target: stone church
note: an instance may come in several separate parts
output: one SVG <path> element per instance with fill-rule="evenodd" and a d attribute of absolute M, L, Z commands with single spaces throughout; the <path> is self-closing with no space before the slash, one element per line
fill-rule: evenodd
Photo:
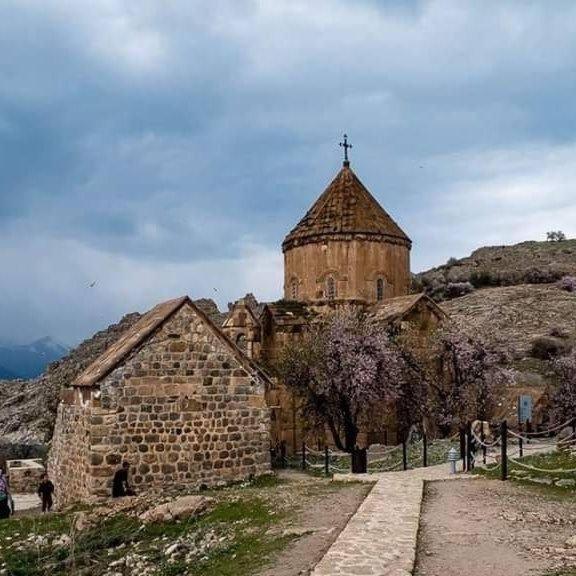
<path fill-rule="evenodd" d="M 284 255 L 284 299 L 274 303 L 259 304 L 250 296 L 239 300 L 231 307 L 221 329 L 250 357 L 266 366 L 272 365 L 282 347 L 306 330 L 312 320 L 341 306 L 352 305 L 361 307 L 385 328 L 391 325 L 401 328 L 408 325 L 426 335 L 447 317 L 440 307 L 424 294 L 411 294 L 410 250 L 411 240 L 366 188 L 351 168 L 347 156 L 342 168 L 301 220 L 288 234 L 281 245 Z M 319 439 L 316 431 L 308 431 L 305 423 L 300 420 L 295 400 L 277 381 L 267 393 L 267 402 L 271 411 L 271 439 L 273 447 L 283 442 L 291 452 L 297 450 L 303 440 L 312 441 Z M 388 428 L 370 432 L 364 442 L 396 442 L 395 426 L 391 423 Z"/>
<path fill-rule="evenodd" d="M 109 494 L 113 474 L 123 460 L 129 462 L 135 487 L 168 485 L 209 486 L 264 473 L 270 468 L 270 448 L 282 444 L 294 452 L 303 440 L 317 439 L 298 416 L 297 402 L 280 382 L 268 377 L 264 366 L 272 365 L 281 348 L 305 332 L 313 319 L 346 305 L 360 306 L 386 329 L 391 325 L 401 328 L 407 324 L 426 333 L 445 318 L 443 311 L 424 294 L 410 294 L 410 239 L 365 187 L 350 167 L 346 154 L 343 167 L 297 225 L 288 234 L 281 245 L 284 255 L 284 298 L 278 302 L 259 303 L 250 294 L 231 305 L 222 322 L 214 321 L 186 296 L 157 305 L 66 388 L 60 406 L 48 465 L 57 487 L 59 504 Z M 382 430 L 368 441 L 395 441 L 394 430 Z"/>

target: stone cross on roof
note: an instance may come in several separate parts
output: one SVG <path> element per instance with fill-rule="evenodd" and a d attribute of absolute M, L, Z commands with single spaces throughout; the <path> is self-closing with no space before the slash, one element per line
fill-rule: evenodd
<path fill-rule="evenodd" d="M 343 166 L 347 167 L 349 166 L 348 149 L 354 147 L 350 144 L 348 144 L 348 140 L 347 133 L 343 135 L 344 142 L 339 142 L 339 146 L 344 148 L 344 159 Z"/>

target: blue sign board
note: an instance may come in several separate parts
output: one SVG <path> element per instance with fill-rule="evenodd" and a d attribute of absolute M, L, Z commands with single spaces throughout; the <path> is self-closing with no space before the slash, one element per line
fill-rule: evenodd
<path fill-rule="evenodd" d="M 528 395 L 518 395 L 518 421 L 521 425 L 532 421 L 532 415 L 533 403 L 532 396 Z"/>

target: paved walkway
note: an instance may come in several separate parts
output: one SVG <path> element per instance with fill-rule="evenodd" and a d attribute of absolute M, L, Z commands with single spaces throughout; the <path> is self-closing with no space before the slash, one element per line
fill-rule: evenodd
<path fill-rule="evenodd" d="M 424 482 L 434 480 L 444 480 L 467 477 L 460 474 L 450 476 L 448 464 L 438 466 L 407 471 L 364 475 L 343 474 L 334 476 L 334 480 L 376 482 L 375 486 L 313 572 L 311 576 L 411 576 L 414 565 Z"/>

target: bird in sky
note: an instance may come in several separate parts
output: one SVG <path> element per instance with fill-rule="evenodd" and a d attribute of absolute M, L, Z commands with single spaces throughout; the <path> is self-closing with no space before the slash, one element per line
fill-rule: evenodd
<path fill-rule="evenodd" d="M 97 281 L 94 281 L 87 286 L 90 288 L 92 288 L 96 285 Z"/>

